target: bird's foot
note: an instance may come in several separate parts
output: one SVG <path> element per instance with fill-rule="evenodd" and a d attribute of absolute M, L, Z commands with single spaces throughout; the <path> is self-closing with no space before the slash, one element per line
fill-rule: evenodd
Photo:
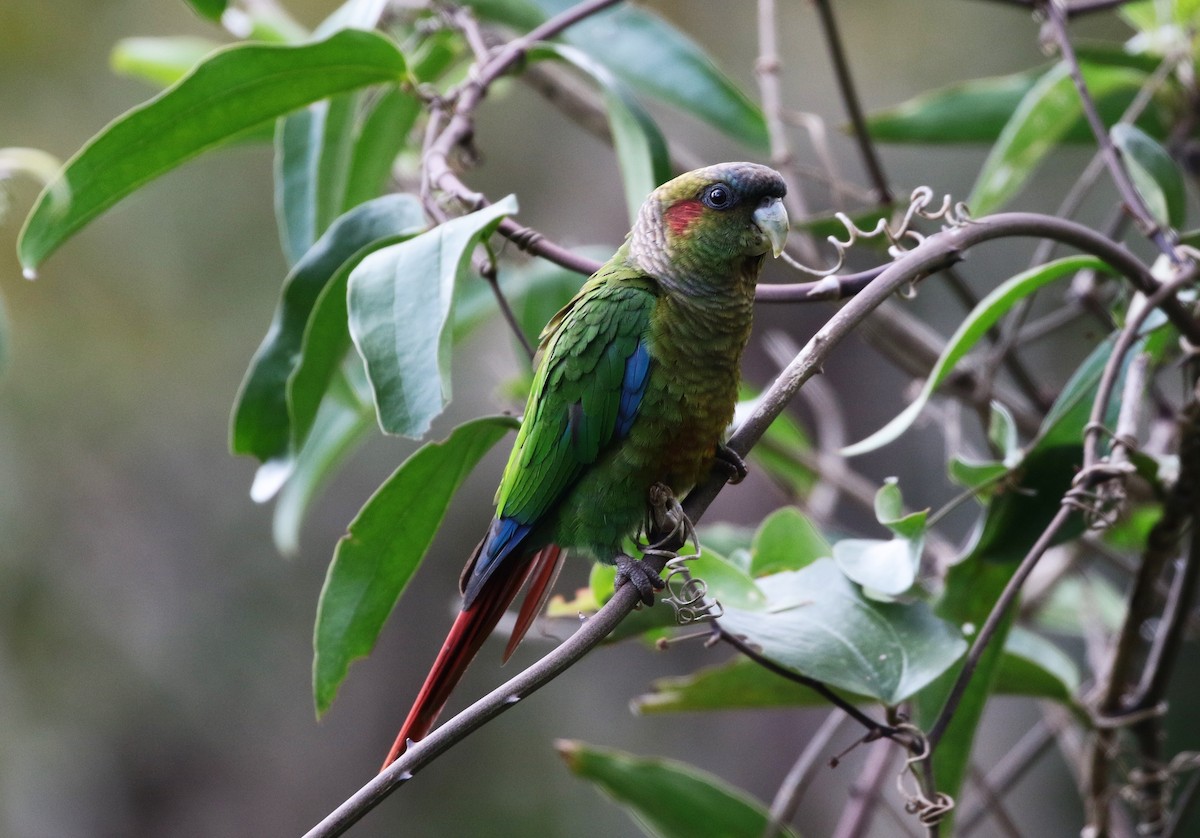
<path fill-rule="evenodd" d="M 638 592 L 641 602 L 648 606 L 653 605 L 655 592 L 661 590 L 665 587 L 665 582 L 658 573 L 643 560 L 639 560 L 625 554 L 619 554 L 616 559 L 617 572 L 614 589 L 619 589 L 627 583 L 632 584 Z"/>
<path fill-rule="evenodd" d="M 692 541 L 698 552 L 699 546 L 695 529 L 670 486 L 661 482 L 653 483 L 648 492 L 648 499 L 650 514 L 647 530 L 661 535 L 657 541 L 646 545 L 644 552 L 674 555 L 674 551 L 664 551 L 664 545 L 677 540 L 682 544 Z"/>
<path fill-rule="evenodd" d="M 721 442 L 717 446 L 715 454 L 714 468 L 724 471 L 728 484 L 733 485 L 741 483 L 748 474 L 748 468 L 742 456 Z"/>

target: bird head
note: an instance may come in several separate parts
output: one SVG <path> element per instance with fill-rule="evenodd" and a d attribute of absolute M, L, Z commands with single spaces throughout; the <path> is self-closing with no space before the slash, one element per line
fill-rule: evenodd
<path fill-rule="evenodd" d="M 768 251 L 777 257 L 782 251 L 788 231 L 788 218 L 782 202 L 786 187 L 780 174 L 769 167 L 747 162 L 730 162 L 693 170 L 665 183 L 652 192 L 643 205 L 630 237 L 632 255 L 640 262 L 665 260 L 672 266 L 691 272 L 702 267 L 727 274 L 749 260 L 758 263 Z M 644 264 L 651 273 L 661 273 L 662 265 Z"/>

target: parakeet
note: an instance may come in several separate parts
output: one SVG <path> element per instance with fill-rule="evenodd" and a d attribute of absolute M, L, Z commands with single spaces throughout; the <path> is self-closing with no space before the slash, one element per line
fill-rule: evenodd
<path fill-rule="evenodd" d="M 618 565 L 617 586 L 632 582 L 648 605 L 663 582 L 651 568 L 622 552 L 622 543 L 645 519 L 650 488 L 661 482 L 679 497 L 706 475 L 723 449 L 721 438 L 735 411 L 741 354 L 750 334 L 754 291 L 767 252 L 780 255 L 788 230 L 782 177 L 770 167 L 738 161 L 697 169 L 663 184 L 648 195 L 624 244 L 547 325 L 541 335 L 533 383 L 517 438 L 497 492 L 495 518 L 462 573 L 463 606 L 386 760 L 384 768 L 431 729 L 455 684 L 525 582 L 532 581 L 504 656 L 510 656 L 547 598 L 565 551 Z"/>

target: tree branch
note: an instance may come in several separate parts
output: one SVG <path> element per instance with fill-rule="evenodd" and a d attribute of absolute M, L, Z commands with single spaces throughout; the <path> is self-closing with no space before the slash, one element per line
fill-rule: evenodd
<path fill-rule="evenodd" d="M 876 202 L 884 205 L 892 203 L 893 195 L 866 126 L 865 118 L 837 27 L 836 20 L 829 0 L 815 0 L 814 4 L 822 28 L 842 100 L 852 124 L 854 134 L 863 162 L 875 191 Z"/>
<path fill-rule="evenodd" d="M 1182 262 L 1176 248 L 1177 242 L 1174 232 L 1161 227 L 1151 214 L 1144 200 L 1134 185 L 1119 152 L 1116 148 L 1091 96 L 1081 72 L 1080 66 L 1066 29 L 1067 14 L 1062 5 L 1054 0 L 1046 0 L 1043 6 L 1049 24 L 1079 95 L 1083 111 L 1095 137 L 1099 148 L 1123 202 L 1140 229 L 1174 265 Z"/>

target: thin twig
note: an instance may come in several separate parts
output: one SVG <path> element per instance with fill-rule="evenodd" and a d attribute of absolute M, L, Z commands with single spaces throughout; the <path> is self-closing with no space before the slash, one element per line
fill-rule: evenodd
<path fill-rule="evenodd" d="M 813 733 L 796 761 L 788 772 L 777 791 L 770 807 L 768 823 L 761 838 L 775 838 L 783 826 L 791 821 L 802 797 L 812 779 L 816 769 L 820 764 L 819 760 L 835 734 L 845 721 L 845 715 L 835 709 L 827 715 L 818 729 Z"/>
<path fill-rule="evenodd" d="M 972 762 L 969 771 L 970 779 L 986 802 L 985 810 L 995 821 L 1000 832 L 1009 838 L 1021 838 L 1021 834 L 1004 805 L 1001 792 L 994 787 L 987 776 Z"/>
<path fill-rule="evenodd" d="M 1054 731 L 1041 719 L 1034 727 L 1027 731 L 984 778 L 987 787 L 1001 791 L 1008 789 L 1023 776 L 1025 772 L 1034 765 L 1054 742 Z M 966 838 L 989 815 L 989 807 L 981 805 L 977 805 L 969 810 L 965 807 L 958 821 L 958 830 L 961 837 Z"/>
<path fill-rule="evenodd" d="M 843 104 L 851 121 L 855 136 L 863 162 L 875 191 L 876 203 L 885 205 L 892 203 L 893 195 L 866 126 L 866 121 L 841 40 L 831 5 L 830 0 L 815 0 L 815 6 L 833 67 Z"/>
<path fill-rule="evenodd" d="M 762 109 L 770 147 L 770 162 L 783 178 L 787 191 L 784 201 L 791 218 L 801 219 L 810 214 L 794 165 L 794 157 L 790 148 L 782 117 L 782 96 L 779 74 L 781 64 L 777 35 L 778 25 L 775 0 L 758 0 L 758 32 L 759 54 L 755 67 L 758 80 Z M 796 242 L 802 260 L 811 264 L 818 264 L 819 253 L 811 236 L 805 231 L 799 231 Z"/>
<path fill-rule="evenodd" d="M 907 740 L 908 735 L 905 731 L 874 720 L 838 694 L 822 682 L 786 668 L 765 657 L 739 636 L 720 628 L 719 621 L 714 621 L 714 626 L 722 641 L 728 643 L 749 659 L 766 669 L 782 677 L 809 688 L 820 695 L 867 729 L 868 740 L 887 738 L 897 742 L 907 748 L 912 746 Z"/>
<path fill-rule="evenodd" d="M 833 838 L 860 838 L 867 834 L 875 813 L 881 802 L 882 787 L 893 759 L 892 748 L 876 747 L 870 750 L 860 775 L 850 790 L 849 798 L 843 810 L 833 834 Z M 910 824 L 905 818 L 897 821 L 907 833 Z M 889 812 L 891 807 L 885 807 Z"/>
<path fill-rule="evenodd" d="M 1067 31 L 1067 14 L 1059 0 L 1047 0 L 1043 6 L 1048 22 L 1078 93 L 1084 114 L 1091 128 L 1114 183 L 1127 209 L 1133 216 L 1139 228 L 1173 264 L 1179 264 L 1181 260 L 1176 250 L 1177 239 L 1173 231 L 1164 228 L 1155 220 L 1135 186 L 1088 89 Z"/>

